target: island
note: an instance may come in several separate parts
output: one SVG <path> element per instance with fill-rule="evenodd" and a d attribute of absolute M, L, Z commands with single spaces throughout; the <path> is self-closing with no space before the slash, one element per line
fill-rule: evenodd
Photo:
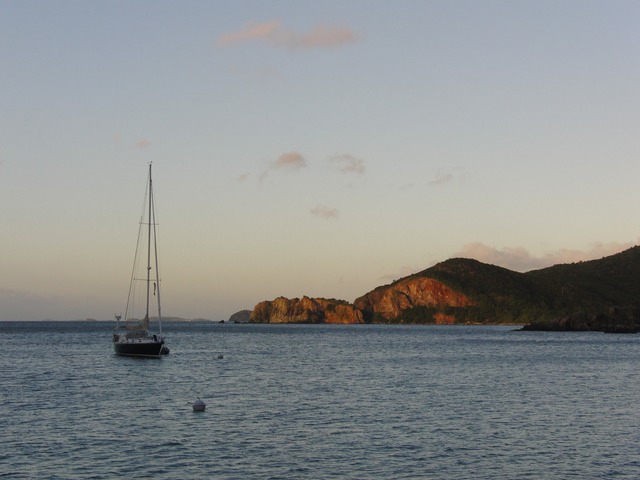
<path fill-rule="evenodd" d="M 251 323 L 412 324 L 510 324 L 523 326 L 524 330 L 576 331 L 592 330 L 613 333 L 634 333 L 640 331 L 640 276 L 640 247 L 636 246 L 617 254 L 596 260 L 559 265 L 523 273 L 465 258 L 455 258 L 444 261 L 424 270 L 379 287 L 357 298 L 353 303 L 343 300 L 305 296 L 291 299 L 281 297 L 258 303 L 250 312 L 244 311 L 240 318 Z"/>

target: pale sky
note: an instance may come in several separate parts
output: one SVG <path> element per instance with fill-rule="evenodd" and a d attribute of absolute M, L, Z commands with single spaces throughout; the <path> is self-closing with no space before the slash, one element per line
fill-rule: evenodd
<path fill-rule="evenodd" d="M 497 1 L 343 0 L 316 1 L 0 0 L 0 320 L 109 318 L 124 310 L 148 165 L 152 160 L 159 221 L 163 308 L 164 315 L 218 320 L 276 296 L 341 298 L 350 301 L 380 285 L 452 257 L 465 256 L 520 271 L 606 256 L 637 244 L 640 238 L 640 2 L 636 0 Z"/>

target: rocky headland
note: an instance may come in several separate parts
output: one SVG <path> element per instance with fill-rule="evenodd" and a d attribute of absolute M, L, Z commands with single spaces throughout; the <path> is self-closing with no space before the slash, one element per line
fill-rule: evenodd
<path fill-rule="evenodd" d="M 388 286 L 379 287 L 355 300 L 354 305 L 370 321 L 375 320 L 379 322 L 392 321 L 402 318 L 405 313 L 419 308 L 423 314 L 432 309 L 432 323 L 441 324 L 455 324 L 455 316 L 450 313 L 451 309 L 472 306 L 473 302 L 469 296 L 462 292 L 455 290 L 441 281 L 426 277 L 409 277 L 398 281 Z"/>
<path fill-rule="evenodd" d="M 640 331 L 640 308 L 635 308 L 640 302 L 640 247 L 634 247 L 618 254 L 592 261 L 558 265 L 539 270 L 522 273 L 464 258 L 449 259 L 423 271 L 400 279 L 388 285 L 381 286 L 359 297 L 352 303 L 342 300 L 307 297 L 289 299 L 284 297 L 258 303 L 249 315 L 249 323 L 324 323 L 347 324 L 380 323 L 441 324 L 519 324 L 530 330 L 585 330 L 631 332 Z"/>
<path fill-rule="evenodd" d="M 338 300 L 305 297 L 289 299 L 284 297 L 279 297 L 271 301 L 264 301 L 257 304 L 250 315 L 250 322 L 255 323 L 322 323 L 345 324 L 355 324 L 364 323 L 362 312 L 347 302 Z"/>

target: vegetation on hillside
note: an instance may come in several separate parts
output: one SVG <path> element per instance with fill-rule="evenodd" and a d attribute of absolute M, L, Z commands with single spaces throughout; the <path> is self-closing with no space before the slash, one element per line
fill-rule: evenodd
<path fill-rule="evenodd" d="M 640 247 L 635 247 L 618 254 L 598 260 L 568 264 L 557 265 L 540 270 L 522 273 L 470 259 L 459 258 L 449 259 L 408 278 L 427 277 L 432 278 L 469 297 L 474 305 L 469 307 L 445 307 L 441 309 L 419 306 L 404 310 L 400 316 L 391 320 L 373 314 L 369 317 L 373 323 L 435 323 L 437 314 L 451 316 L 455 323 L 498 323 L 539 324 L 553 320 L 561 316 L 582 312 L 590 315 L 607 311 L 610 307 L 640 304 Z"/>

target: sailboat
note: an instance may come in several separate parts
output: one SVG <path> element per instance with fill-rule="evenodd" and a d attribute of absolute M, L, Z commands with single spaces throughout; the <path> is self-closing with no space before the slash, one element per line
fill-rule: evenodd
<path fill-rule="evenodd" d="M 122 315 L 115 314 L 116 326 L 113 335 L 113 344 L 115 353 L 119 355 L 147 357 L 154 357 L 158 358 L 169 353 L 162 330 L 162 323 L 160 297 L 160 280 L 158 270 L 158 258 L 156 229 L 157 225 L 153 192 L 152 173 L 152 166 L 150 162 L 148 170 L 148 177 L 142 214 L 139 226 L 138 239 L 124 317 L 124 322 L 120 322 Z M 155 308 L 158 332 L 154 333 L 150 330 L 150 311 Z M 140 315 L 143 308 L 145 316 L 141 319 L 136 317 L 136 307 L 141 304 Z"/>

